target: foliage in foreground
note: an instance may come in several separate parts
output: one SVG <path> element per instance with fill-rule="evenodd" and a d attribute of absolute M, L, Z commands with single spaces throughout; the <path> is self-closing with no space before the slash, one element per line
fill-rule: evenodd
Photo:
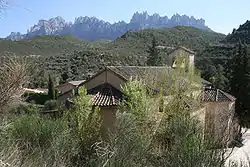
<path fill-rule="evenodd" d="M 37 114 L 26 114 L 1 124 L 0 135 L 1 142 L 0 143 L 0 159 L 5 162 L 11 164 L 11 166 L 79 166 L 88 166 L 92 163 L 95 163 L 96 156 L 93 147 L 94 144 L 101 140 L 99 128 L 101 123 L 100 119 L 100 115 L 97 110 L 92 110 L 91 101 L 90 97 L 86 96 L 86 91 L 80 91 L 80 96 L 75 99 L 73 109 L 65 112 L 63 117 L 55 119 L 49 119 Z"/>
<path fill-rule="evenodd" d="M 152 99 L 148 98 L 148 89 L 144 87 L 143 81 L 131 81 L 123 87 L 123 91 L 126 97 L 119 107 L 115 127 L 109 135 L 103 138 L 102 131 L 102 124 L 99 109 L 92 109 L 91 99 L 87 94 L 86 90 L 80 88 L 80 95 L 74 99 L 72 109 L 65 112 L 63 117 L 55 119 L 48 119 L 35 115 L 25 115 L 1 124 L 0 133 L 0 158 L 4 163 L 8 163 L 12 166 L 53 166 L 67 166 L 72 167 L 79 166 L 99 166 L 110 167 L 117 166 L 126 167 L 133 166 L 137 167 L 142 166 L 151 167 L 165 166 L 169 167 L 184 166 L 201 167 L 199 166 L 213 167 L 222 166 L 225 160 L 221 155 L 225 152 L 218 150 L 211 150 L 207 149 L 203 141 L 202 131 L 198 120 L 190 115 L 194 108 L 186 106 L 185 99 L 180 97 L 190 90 L 187 83 L 185 90 L 182 85 L 177 84 L 174 90 L 180 92 L 169 99 L 169 103 L 164 104 L 163 112 L 158 112 L 158 105 L 155 103 L 163 96 L 159 95 L 152 95 Z M 177 89 L 180 85 L 182 89 Z"/>

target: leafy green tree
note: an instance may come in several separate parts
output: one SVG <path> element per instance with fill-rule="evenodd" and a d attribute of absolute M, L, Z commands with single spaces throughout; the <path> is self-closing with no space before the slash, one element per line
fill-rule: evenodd
<path fill-rule="evenodd" d="M 48 95 L 51 100 L 55 100 L 56 98 L 56 92 L 54 83 L 53 79 L 51 75 L 49 75 L 48 88 Z"/>
<path fill-rule="evenodd" d="M 147 60 L 147 65 L 150 66 L 156 66 L 160 65 L 161 59 L 159 54 L 159 50 L 157 48 L 157 42 L 155 37 L 153 35 L 152 43 L 150 47 L 149 47 L 147 51 L 148 55 Z"/>

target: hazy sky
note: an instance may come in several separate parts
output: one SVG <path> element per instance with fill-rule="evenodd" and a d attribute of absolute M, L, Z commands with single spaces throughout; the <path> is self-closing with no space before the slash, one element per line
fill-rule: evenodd
<path fill-rule="evenodd" d="M 232 31 L 233 28 L 237 28 L 239 24 L 243 24 L 247 19 L 250 19 L 250 0 L 195 0 L 9 0 L 9 8 L 0 14 L 0 37 L 5 37 L 11 32 L 17 32 L 26 33 L 27 29 L 38 22 L 39 19 L 48 19 L 52 17 L 61 16 L 68 21 L 74 21 L 75 17 L 82 16 L 94 16 L 103 20 L 113 22 L 121 20 L 128 22 L 131 18 L 134 12 L 139 11 L 147 11 L 149 14 L 158 13 L 162 16 L 166 15 L 170 17 L 175 13 L 184 14 L 198 18 L 202 18 L 206 20 L 206 24 L 215 31 L 224 33 L 226 34 Z"/>

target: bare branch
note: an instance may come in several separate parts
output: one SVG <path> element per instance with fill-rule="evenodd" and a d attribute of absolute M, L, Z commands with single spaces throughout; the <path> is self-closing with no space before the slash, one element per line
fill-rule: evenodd
<path fill-rule="evenodd" d="M 2 114 L 3 113 L 6 106 L 15 101 L 18 101 L 23 93 L 23 87 L 28 81 L 28 67 L 26 61 L 27 60 L 8 59 L 5 63 L 0 66 L 0 114 Z"/>

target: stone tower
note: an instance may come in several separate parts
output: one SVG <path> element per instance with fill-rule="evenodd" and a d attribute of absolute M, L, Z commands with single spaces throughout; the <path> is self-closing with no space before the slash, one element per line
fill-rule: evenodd
<path fill-rule="evenodd" d="M 184 47 L 177 47 L 177 48 L 170 52 L 170 53 L 167 58 L 167 65 L 173 68 L 179 67 L 181 68 L 185 68 L 186 71 L 193 71 L 194 69 L 194 62 L 195 52 L 192 51 Z"/>

